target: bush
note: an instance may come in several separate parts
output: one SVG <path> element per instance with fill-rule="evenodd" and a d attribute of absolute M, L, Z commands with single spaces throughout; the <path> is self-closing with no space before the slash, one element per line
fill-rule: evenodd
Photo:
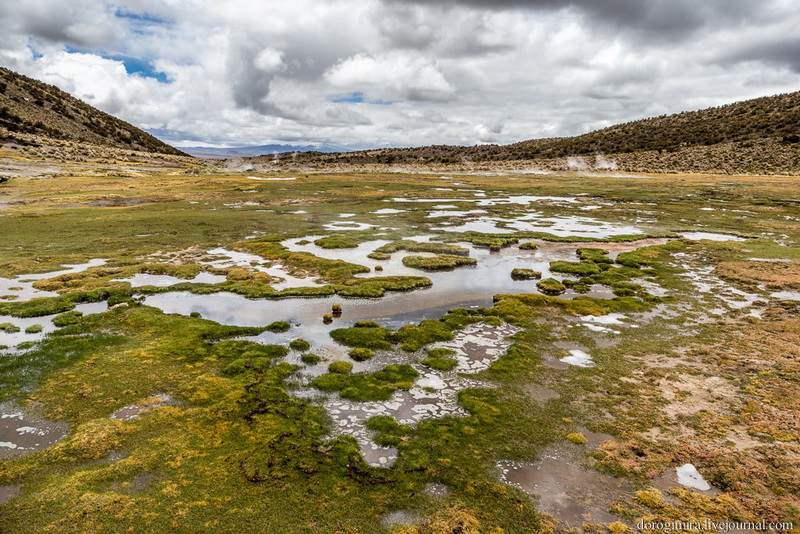
<path fill-rule="evenodd" d="M 43 328 L 42 325 L 37 324 L 29 326 L 25 329 L 25 333 L 30 334 L 34 334 L 42 332 Z"/>
<path fill-rule="evenodd" d="M 0 326 L 0 332 L 11 333 L 16 333 L 20 331 L 20 328 L 12 323 L 8 322 L 6 323 L 1 323 Z"/>
<path fill-rule="evenodd" d="M 528 242 L 520 244 L 518 248 L 521 250 L 535 250 L 539 247 L 536 243 L 532 242 Z"/>

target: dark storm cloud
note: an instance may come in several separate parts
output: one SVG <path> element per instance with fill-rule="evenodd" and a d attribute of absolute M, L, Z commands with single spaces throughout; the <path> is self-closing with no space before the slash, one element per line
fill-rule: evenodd
<path fill-rule="evenodd" d="M 788 37 L 778 36 L 771 36 L 762 41 L 751 42 L 738 46 L 733 49 L 722 54 L 717 60 L 725 64 L 729 64 L 750 61 L 756 61 L 764 63 L 787 67 L 796 73 L 800 73 L 800 37 L 793 35 Z"/>
<path fill-rule="evenodd" d="M 759 12 L 759 3 L 748 0 L 706 0 L 702 2 L 695 0 L 447 0 L 438 6 L 463 7 L 487 11 L 495 11 L 516 9 L 530 11 L 548 11 L 571 10 L 578 12 L 596 22 L 614 28 L 651 32 L 661 37 L 680 37 L 706 25 L 715 25 L 739 22 Z M 427 5 L 425 0 L 384 0 L 389 5 Z"/>

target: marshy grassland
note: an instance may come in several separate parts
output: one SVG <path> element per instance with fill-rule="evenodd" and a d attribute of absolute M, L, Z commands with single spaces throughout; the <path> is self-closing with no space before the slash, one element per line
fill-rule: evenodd
<path fill-rule="evenodd" d="M 100 163 L 92 172 L 65 163 L 52 175 L 13 177 L 0 185 L 0 279 L 0 323 L 10 342 L 0 341 L 0 404 L 69 426 L 64 438 L 46 448 L 0 449 L 0 532 L 379 532 L 426 533 L 627 532 L 640 520 L 800 521 L 800 178 L 779 176 L 665 175 L 321 173 L 264 174 L 229 173 L 177 163 L 167 169 Z M 438 391 L 447 391 L 450 412 L 440 417 L 367 417 L 358 437 L 338 428 L 330 400 L 355 408 L 410 397 L 436 405 Z M 573 451 L 560 457 L 576 478 L 562 478 L 564 492 L 583 495 L 577 508 L 537 492 L 499 467 L 530 468 L 556 449 Z M 95 259 L 106 263 L 32 282 L 45 295 L 27 299 L 2 291 L 31 274 L 56 272 Z M 233 293 L 242 306 L 268 310 L 250 322 L 215 314 L 214 298 Z M 170 314 L 149 303 L 156 297 L 208 299 L 209 307 Z M 674 478 L 677 466 L 694 465 L 711 489 L 687 486 Z M 394 454 L 393 460 L 378 466 L 364 455 L 364 439 Z M 468 287 L 470 276 L 495 282 L 500 290 L 479 295 Z M 54 325 L 45 332 L 9 333 L 20 321 Z M 476 333 L 503 327 L 514 333 L 497 345 Z M 132 287 L 132 276 L 166 276 L 172 283 Z M 263 260 L 220 261 L 219 248 Z M 141 408 L 139 416 L 122 420 L 111 415 L 130 405 Z M 393 302 L 421 302 L 430 295 L 431 304 L 395 310 Z M 269 267 L 309 283 L 286 284 Z M 108 303 L 96 313 L 73 311 L 89 303 Z M 214 283 L 192 281 L 202 273 L 219 277 Z M 312 321 L 291 315 L 304 305 Z M 461 281 L 447 289 L 448 276 Z"/>

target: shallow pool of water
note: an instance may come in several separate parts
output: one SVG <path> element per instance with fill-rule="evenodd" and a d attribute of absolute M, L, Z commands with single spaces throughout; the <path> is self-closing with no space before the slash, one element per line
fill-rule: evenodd
<path fill-rule="evenodd" d="M 33 283 L 37 281 L 53 278 L 64 275 L 82 272 L 88 269 L 104 265 L 108 261 L 104 259 L 93 259 L 85 263 L 79 264 L 64 265 L 65 269 L 57 271 L 43 273 L 20 275 L 13 278 L 4 278 L 0 277 L 0 302 L 5 300 L 15 302 L 27 301 L 34 298 L 57 296 L 59 294 L 52 292 L 39 290 L 33 287 Z"/>

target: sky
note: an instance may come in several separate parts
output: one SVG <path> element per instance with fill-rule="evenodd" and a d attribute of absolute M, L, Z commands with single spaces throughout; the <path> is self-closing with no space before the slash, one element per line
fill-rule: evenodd
<path fill-rule="evenodd" d="M 630 120 L 726 104 L 745 99 L 800 90 L 800 10 L 794 0 L 418 0 L 29 0 L 0 2 L 0 65 L 55 85 L 98 108 L 123 119 L 176 146 L 246 146 L 270 144 L 325 145 L 347 148 L 444 144 L 510 143 L 533 138 L 575 135 Z"/>

